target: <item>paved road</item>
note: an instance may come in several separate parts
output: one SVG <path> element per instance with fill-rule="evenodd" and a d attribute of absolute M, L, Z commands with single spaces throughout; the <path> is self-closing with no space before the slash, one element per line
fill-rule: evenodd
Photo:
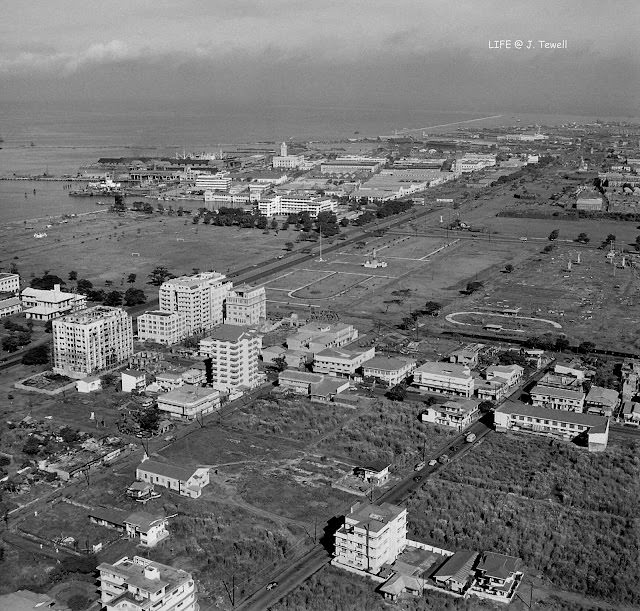
<path fill-rule="evenodd" d="M 306 555 L 280 572 L 274 575 L 257 590 L 236 607 L 245 611 L 262 611 L 273 605 L 302 583 L 312 575 L 330 562 L 331 556 L 327 549 L 320 544 L 316 544 Z M 445 454 L 449 457 L 449 461 L 454 460 L 465 454 L 493 430 L 488 423 L 487 416 L 472 425 L 462 433 L 449 440 L 430 456 L 425 457 L 427 461 Z M 437 463 L 432 466 L 427 465 L 421 470 L 411 472 L 392 488 L 373 500 L 377 504 L 388 502 L 397 504 L 403 501 L 415 490 L 424 484 L 426 479 L 442 468 L 443 464 Z M 475 433 L 477 437 L 473 443 L 465 443 L 465 436 L 470 432 Z M 265 588 L 270 581 L 276 581 L 279 586 L 269 591 Z"/>
<path fill-rule="evenodd" d="M 610 434 L 612 437 L 625 438 L 630 438 L 635 439 L 640 438 L 640 427 L 626 426 L 621 424 L 611 423 L 610 426 Z"/>
<path fill-rule="evenodd" d="M 235 608 L 241 611 L 262 610 L 267 609 L 275 604 L 282 598 L 315 573 L 330 562 L 331 557 L 328 551 L 320 545 L 316 546 L 296 562 L 277 575 L 272 581 L 276 581 L 278 585 L 269 591 L 265 586 L 255 592 Z"/>

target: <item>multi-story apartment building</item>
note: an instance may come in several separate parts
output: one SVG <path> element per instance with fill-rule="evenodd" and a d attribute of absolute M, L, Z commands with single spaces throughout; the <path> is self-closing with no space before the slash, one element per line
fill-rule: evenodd
<path fill-rule="evenodd" d="M 20 291 L 20 278 L 18 274 L 12 273 L 6 273 L 2 272 L 4 273 L 0 273 L 0 293 L 11 293 L 14 295 L 18 295 Z"/>
<path fill-rule="evenodd" d="M 363 372 L 363 376 L 369 378 L 369 377 L 378 378 L 390 386 L 395 386 L 407 378 L 416 367 L 416 363 L 414 360 L 397 357 L 392 358 L 390 357 L 377 356 L 365 362 L 362 366 Z"/>
<path fill-rule="evenodd" d="M 429 422 L 454 428 L 459 431 L 461 431 L 471 424 L 479 414 L 479 401 L 474 399 L 464 399 L 460 400 L 451 400 L 441 404 L 432 405 L 424 409 L 421 414 L 421 420 L 424 422 Z"/>
<path fill-rule="evenodd" d="M 117 365 L 127 360 L 133 353 L 133 343 L 132 320 L 128 313 L 121 308 L 102 306 L 96 306 L 53 320 L 52 324 L 54 355 L 54 372 L 74 377 L 83 377 Z"/>
<path fill-rule="evenodd" d="M 471 397 L 474 391 L 474 381 L 469 367 L 465 365 L 455 363 L 437 362 L 427 362 L 414 370 L 414 385 L 424 392 L 440 393 L 458 396 Z"/>
<path fill-rule="evenodd" d="M 84 295 L 61 291 L 60 284 L 56 284 L 52 290 L 48 290 L 29 288 L 24 289 L 21 294 L 21 299 L 24 312 L 27 319 L 42 320 L 50 320 L 80 310 L 85 309 L 87 304 L 87 297 Z"/>
<path fill-rule="evenodd" d="M 392 564 L 407 545 L 407 509 L 387 503 L 377 505 L 361 502 L 351 507 L 350 513 L 344 517 L 344 523 L 335 533 L 334 564 L 356 568 L 377 575 L 384 564 Z"/>
<path fill-rule="evenodd" d="M 236 287 L 228 293 L 225 304 L 225 323 L 233 325 L 256 325 L 262 322 L 266 319 L 266 292 L 264 287 L 253 287 L 246 284 Z"/>
<path fill-rule="evenodd" d="M 524 374 L 524 370 L 522 366 L 515 364 L 511 365 L 492 365 L 488 367 L 485 372 L 485 379 L 492 382 L 492 380 L 505 383 L 507 387 L 511 387 L 515 386 L 521 382 Z"/>
<path fill-rule="evenodd" d="M 220 172 L 215 174 L 200 174 L 196 177 L 195 188 L 196 190 L 209 191 L 223 191 L 228 192 L 231 186 L 232 180 L 228 173 Z"/>
<path fill-rule="evenodd" d="M 582 412 L 584 406 L 585 394 L 580 387 L 570 388 L 539 383 L 529 392 L 533 406 L 548 407 L 553 409 Z"/>
<path fill-rule="evenodd" d="M 375 348 L 372 347 L 364 350 L 348 350 L 344 348 L 327 348 L 315 354 L 314 357 L 313 369 L 314 373 L 327 374 L 334 376 L 349 376 L 354 375 L 357 369 L 375 356 Z"/>
<path fill-rule="evenodd" d="M 509 430 L 520 431 L 568 440 L 572 440 L 580 435 L 585 436 L 590 451 L 600 451 L 605 449 L 608 441 L 609 425 L 609 419 L 602 416 L 529 405 L 518 402 L 506 402 L 496 409 L 494 413 L 494 424 L 497 432 L 503 432 Z"/>
<path fill-rule="evenodd" d="M 148 341 L 168 345 L 172 345 L 178 343 L 188 335 L 187 322 L 187 314 L 183 312 L 167 312 L 159 310 L 145 312 L 137 318 L 137 332 L 138 338 L 142 341 Z"/>
<path fill-rule="evenodd" d="M 198 611 L 198 607 L 195 582 L 190 574 L 185 571 L 138 556 L 132 558 L 124 557 L 112 564 L 103 562 L 97 567 L 100 573 L 101 604 L 108 611 Z"/>
<path fill-rule="evenodd" d="M 241 385 L 253 389 L 259 382 L 258 360 L 262 344 L 262 336 L 254 330 L 234 325 L 222 324 L 214 329 L 207 337 L 201 340 L 199 345 L 200 355 L 211 359 L 212 377 L 213 386 L 217 388 L 235 388 Z"/>
<path fill-rule="evenodd" d="M 232 284 L 226 280 L 225 275 L 215 272 L 206 272 L 190 276 L 184 276 L 165 281 L 161 286 L 159 292 L 160 311 L 181 313 L 186 316 L 186 323 L 187 333 L 191 334 L 209 329 L 223 322 L 223 304 Z"/>

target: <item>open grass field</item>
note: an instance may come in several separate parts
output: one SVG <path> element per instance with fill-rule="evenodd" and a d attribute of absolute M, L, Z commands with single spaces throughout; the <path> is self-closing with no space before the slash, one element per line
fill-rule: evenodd
<path fill-rule="evenodd" d="M 120 216 L 106 212 L 101 212 L 92 215 L 70 219 L 68 223 L 57 225 L 47 230 L 48 237 L 37 240 L 33 238 L 33 231 L 22 227 L 5 228 L 0 233 L 3 249 L 0 265 L 6 270 L 15 262 L 23 279 L 28 283 L 32 273 L 40 277 L 46 269 L 66 280 L 69 270 L 76 270 L 79 278 L 87 278 L 100 287 L 107 280 L 112 280 L 114 289 L 127 288 L 126 277 L 130 272 L 138 275 L 136 287 L 143 288 L 153 267 L 163 265 L 176 275 L 190 273 L 194 267 L 203 271 L 211 269 L 224 273 L 230 268 L 275 257 L 281 253 L 285 243 L 296 237 L 293 230 L 265 233 L 256 229 L 227 228 L 201 224 L 193 225 L 190 217 L 143 215 L 130 212 Z"/>

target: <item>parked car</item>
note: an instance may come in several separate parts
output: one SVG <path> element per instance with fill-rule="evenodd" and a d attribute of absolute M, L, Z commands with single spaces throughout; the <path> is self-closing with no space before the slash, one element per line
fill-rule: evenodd
<path fill-rule="evenodd" d="M 429 467 L 430 466 L 433 466 L 437 464 L 437 460 L 435 459 L 433 459 L 428 462 Z"/>
<path fill-rule="evenodd" d="M 438 460 L 441 464 L 445 464 L 450 461 L 448 455 L 444 454 L 440 456 Z"/>
<path fill-rule="evenodd" d="M 476 439 L 477 438 L 475 434 L 473 433 L 468 433 L 470 434 L 466 435 L 465 440 L 468 443 L 473 443 Z"/>
<path fill-rule="evenodd" d="M 274 582 L 271 582 L 266 586 L 266 590 L 270 591 L 271 590 L 277 587 L 278 583 L 277 581 L 272 581 Z"/>
<path fill-rule="evenodd" d="M 413 481 L 418 482 L 422 480 L 424 478 L 421 476 L 415 476 L 413 479 Z"/>
<path fill-rule="evenodd" d="M 414 471 L 418 471 L 424 468 L 425 466 L 425 462 L 423 461 L 421 461 L 414 466 Z"/>

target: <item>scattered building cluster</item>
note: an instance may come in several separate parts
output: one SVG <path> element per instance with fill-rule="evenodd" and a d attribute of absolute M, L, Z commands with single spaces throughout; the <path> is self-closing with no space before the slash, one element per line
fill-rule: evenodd
<path fill-rule="evenodd" d="M 355 504 L 344 517 L 343 523 L 334 534 L 334 556 L 332 562 L 334 566 L 368 577 L 380 584 L 378 590 L 387 599 L 394 601 L 403 593 L 422 596 L 430 591 L 438 591 L 466 598 L 473 596 L 497 602 L 508 603 L 512 601 L 523 578 L 522 561 L 518 558 L 493 552 L 460 551 L 452 552 L 407 538 L 407 509 L 387 503 L 376 505 L 364 501 Z"/>

